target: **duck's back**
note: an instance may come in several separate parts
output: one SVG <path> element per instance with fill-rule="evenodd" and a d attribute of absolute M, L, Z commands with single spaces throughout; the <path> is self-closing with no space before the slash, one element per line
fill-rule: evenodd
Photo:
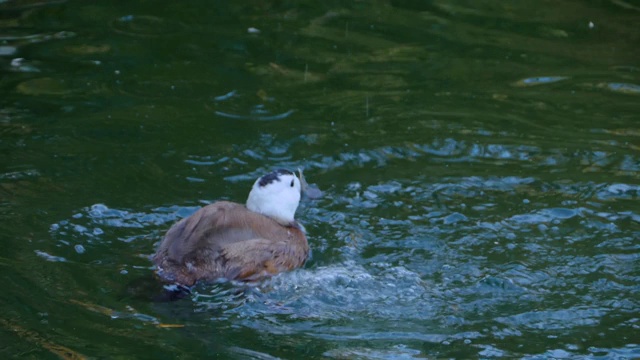
<path fill-rule="evenodd" d="M 248 210 L 245 206 L 233 202 L 220 201 L 202 208 L 189 217 L 181 220 L 170 228 L 160 245 L 153 259 L 158 269 L 159 276 L 167 281 L 189 286 L 200 280 L 208 281 L 223 278 L 231 280 L 257 280 L 284 271 L 290 270 L 303 265 L 308 255 L 308 244 L 304 233 L 296 223 L 284 226 L 265 216 Z"/>

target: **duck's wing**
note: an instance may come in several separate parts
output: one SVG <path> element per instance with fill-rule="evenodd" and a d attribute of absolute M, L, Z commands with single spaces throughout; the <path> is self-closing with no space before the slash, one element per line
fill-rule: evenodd
<path fill-rule="evenodd" d="M 187 255 L 195 251 L 203 249 L 218 250 L 222 244 L 242 241 L 256 237 L 255 230 L 245 224 L 250 222 L 251 213 L 242 205 L 230 202 L 221 201 L 203 207 L 190 216 L 173 225 L 166 234 L 159 248 L 158 253 L 164 252 L 168 257 L 177 262 L 182 262 Z"/>
<path fill-rule="evenodd" d="M 303 265 L 307 258 L 308 254 L 308 248 L 305 241 L 275 241 L 270 239 L 258 238 L 239 242 L 226 244 L 223 248 L 221 255 L 226 265 L 224 269 L 224 278 L 248 281 L 258 280 L 274 275 L 278 273 L 294 269 Z M 290 234 L 290 236 L 305 236 L 302 233 L 298 234 Z"/>

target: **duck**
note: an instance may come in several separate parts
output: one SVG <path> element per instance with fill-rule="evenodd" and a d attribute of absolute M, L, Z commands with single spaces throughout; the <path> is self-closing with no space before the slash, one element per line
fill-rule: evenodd
<path fill-rule="evenodd" d="M 309 256 L 309 248 L 305 228 L 294 218 L 301 198 L 301 182 L 292 170 L 277 169 L 260 177 L 254 182 L 245 204 L 228 201 L 217 201 L 201 208 L 191 215 L 172 225 L 166 233 L 152 258 L 158 277 L 166 284 L 189 288 L 197 283 L 222 281 L 257 282 L 283 272 L 290 271 L 304 265 Z"/>

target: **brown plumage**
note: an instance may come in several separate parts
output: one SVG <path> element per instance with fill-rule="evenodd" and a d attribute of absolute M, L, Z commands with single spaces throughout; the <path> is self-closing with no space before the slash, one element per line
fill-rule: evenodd
<path fill-rule="evenodd" d="M 192 287 L 197 281 L 210 281 L 220 279 L 251 281 L 260 280 L 278 273 L 302 266 L 308 257 L 309 249 L 305 233 L 295 220 L 285 225 L 269 217 L 247 209 L 244 205 L 225 201 L 220 201 L 201 208 L 189 217 L 177 222 L 168 230 L 153 259 L 159 276 L 165 281 Z"/>

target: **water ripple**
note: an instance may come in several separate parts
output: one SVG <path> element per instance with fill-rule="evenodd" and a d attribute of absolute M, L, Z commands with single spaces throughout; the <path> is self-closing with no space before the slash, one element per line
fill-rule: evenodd
<path fill-rule="evenodd" d="M 148 37 L 152 37 L 164 35 L 174 34 L 184 30 L 185 25 L 178 21 L 150 15 L 127 15 L 115 19 L 111 24 L 113 30 L 119 33 L 133 36 Z"/>
<path fill-rule="evenodd" d="M 543 330 L 542 329 L 552 330 L 569 329 L 573 327 L 597 325 L 606 312 L 599 309 L 587 308 L 579 309 L 568 309 L 564 310 L 532 311 L 523 313 L 508 317 L 499 317 L 494 319 L 500 323 L 514 327 L 520 327 Z"/>
<path fill-rule="evenodd" d="M 300 334 L 332 341 L 359 341 L 384 340 L 411 343 L 427 342 L 444 345 L 461 341 L 466 344 L 486 338 L 521 339 L 525 334 L 554 332 L 594 327 L 613 314 L 630 317 L 638 307 L 637 271 L 633 265 L 639 260 L 634 233 L 640 223 L 640 214 L 627 204 L 638 196 L 638 185 L 623 182 L 569 181 L 562 179 L 543 180 L 533 176 L 440 176 L 433 182 L 427 174 L 383 180 L 361 179 L 334 183 L 318 207 L 303 205 L 299 218 L 309 230 L 313 257 L 305 267 L 273 278 L 251 289 L 222 284 L 199 286 L 191 300 L 194 313 L 218 323 L 222 320 L 270 334 Z M 59 247 L 41 250 L 41 258 L 77 261 L 101 255 L 112 239 L 148 251 L 169 224 L 194 212 L 197 206 L 149 207 L 148 211 L 133 211 L 94 204 L 50 226 Z M 373 151 L 356 151 L 322 159 L 323 164 L 374 163 L 404 151 L 420 156 L 414 143 L 409 147 L 387 147 Z M 262 138 L 263 150 L 238 155 L 263 160 L 294 145 L 268 136 Z M 204 168 L 233 161 L 230 156 L 189 156 L 186 164 Z M 459 152 L 454 156 L 465 156 L 467 144 L 453 140 L 437 143 Z M 261 170 L 226 177 L 226 181 L 250 183 Z M 484 353 L 510 352 L 481 345 Z M 294 167 L 298 164 L 284 160 L 281 165 Z M 536 309 L 541 302 L 547 303 L 544 311 Z M 634 326 L 621 320 L 615 326 Z M 512 147 L 508 156 L 520 157 Z M 310 161 L 317 168 L 331 170 Z M 493 154 L 506 154 L 501 149 Z"/>
<path fill-rule="evenodd" d="M 255 98 L 234 90 L 224 94 L 213 98 L 213 103 L 206 106 L 211 107 L 216 115 L 223 118 L 239 120 L 272 121 L 286 119 L 296 112 L 296 109 L 286 108 L 286 104 L 280 104 L 273 96 L 269 96 L 264 90 L 259 90 L 256 94 Z"/>
<path fill-rule="evenodd" d="M 549 84 L 558 82 L 563 81 L 570 78 L 565 76 L 540 76 L 538 77 L 534 77 L 522 79 L 514 83 L 515 86 L 533 86 Z"/>

